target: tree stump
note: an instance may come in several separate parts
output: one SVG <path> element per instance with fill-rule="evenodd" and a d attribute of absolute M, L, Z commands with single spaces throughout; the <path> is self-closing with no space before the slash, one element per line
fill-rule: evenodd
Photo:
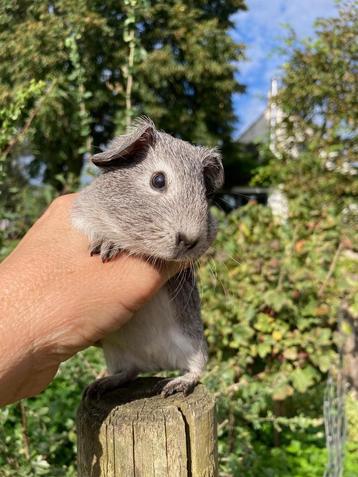
<path fill-rule="evenodd" d="M 215 401 L 203 385 L 199 384 L 187 398 L 180 394 L 165 398 L 153 394 L 153 387 L 158 381 L 167 382 L 161 378 L 140 378 L 126 386 L 109 393 L 102 400 L 93 400 L 83 399 L 77 412 L 78 454 L 78 477 L 218 477 Z"/>

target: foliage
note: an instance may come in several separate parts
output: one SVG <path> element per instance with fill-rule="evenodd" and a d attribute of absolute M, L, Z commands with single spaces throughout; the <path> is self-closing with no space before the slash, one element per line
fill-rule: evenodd
<path fill-rule="evenodd" d="M 265 165 L 268 159 L 268 155 L 266 151 L 267 147 L 260 144 L 252 143 L 244 144 L 237 141 L 235 145 L 236 151 L 235 155 L 232 157 L 225 158 L 225 189 L 229 191 L 231 187 L 243 186 L 247 186 L 260 170 L 263 165 Z"/>
<path fill-rule="evenodd" d="M 11 142 L 18 132 L 19 123 L 30 101 L 39 96 L 43 90 L 45 85 L 42 81 L 36 82 L 32 80 L 29 84 L 13 91 L 13 102 L 7 105 L 3 104 L 0 113 L 1 126 L 0 137 L 0 149 L 2 158 L 6 153 L 5 149 Z"/>
<path fill-rule="evenodd" d="M 139 65 L 141 61 L 145 59 L 146 54 L 146 50 L 142 48 L 137 33 L 137 22 L 141 15 L 141 11 L 144 11 L 149 5 L 148 0 L 124 0 L 126 15 L 126 20 L 124 21 L 123 38 L 124 42 L 128 44 L 128 50 L 127 63 L 122 67 L 123 76 L 126 81 L 125 92 L 125 121 L 121 124 L 117 125 L 122 129 L 130 127 L 134 113 L 134 109 L 132 106 L 132 95 L 135 66 Z M 122 115 L 120 112 L 117 118 Z"/>
<path fill-rule="evenodd" d="M 37 187 L 33 186 L 20 186 L 17 184 L 10 189 L 11 194 L 7 201 L 7 205 L 12 202 L 11 207 L 6 206 L 2 209 L 1 220 L 2 227 L 0 227 L 0 260 L 4 258 L 14 249 L 18 242 L 36 220 L 57 195 L 56 190 L 50 186 Z"/>
<path fill-rule="evenodd" d="M 294 218 L 283 224 L 274 219 L 270 209 L 254 204 L 250 204 L 226 217 L 219 213 L 220 225 L 215 250 L 200 270 L 203 312 L 210 352 L 210 368 L 206 383 L 216 391 L 220 401 L 221 422 L 219 435 L 221 444 L 222 468 L 230 475 L 297 475 L 304 475 L 307 470 L 303 463 L 307 455 L 314 454 L 320 462 L 317 466 L 317 474 L 322 476 L 325 463 L 322 410 L 323 402 L 323 388 L 328 370 L 338 362 L 337 350 L 340 344 L 337 319 L 342 297 L 351 304 L 358 292 L 357 283 L 352 280 L 356 270 L 356 262 L 350 273 L 341 264 L 346 262 L 345 249 L 351 250 L 353 237 L 349 238 L 350 231 L 330 209 L 312 210 L 312 216 L 305 220 Z M 290 453 L 291 439 L 301 442 L 302 449 L 294 446 L 298 453 L 296 461 Z M 316 475 L 314 465 L 310 475 Z M 283 452 L 292 457 L 284 459 Z M 305 465 L 313 464 L 309 458 Z M 351 412 L 349 419 L 354 426 Z M 313 439 L 310 445 L 307 435 Z M 270 450 L 278 445 L 280 449 Z M 311 452 L 316 445 L 316 453 Z"/>
<path fill-rule="evenodd" d="M 14 200 L 14 197 L 19 188 L 24 186 L 25 181 L 18 167 L 7 157 L 12 149 L 28 135 L 28 130 L 39 106 L 39 97 L 44 91 L 45 87 L 45 83 L 41 81 L 29 81 L 31 82 L 14 90 L 13 95 L 13 101 L 8 104 L 3 104 L 0 109 L 0 121 L 1 125 L 0 134 L 0 222 L 0 257 L 4 239 L 4 235 L 3 230 L 10 219 L 9 213 L 10 209 L 14 207 L 18 199 Z"/>
<path fill-rule="evenodd" d="M 329 161 L 329 169 L 347 171 L 355 155 L 355 142 L 357 115 L 356 100 L 358 92 L 356 77 L 356 60 L 358 52 L 356 37 L 358 26 L 358 5 L 356 0 L 344 0 L 339 3 L 339 11 L 336 17 L 318 20 L 316 24 L 316 38 L 299 43 L 294 35 L 289 39 L 289 60 L 285 65 L 281 91 L 277 99 L 284 114 L 283 120 L 288 142 L 297 146 L 303 145 L 308 142 L 318 151 L 323 149 L 325 159 Z"/>
<path fill-rule="evenodd" d="M 289 201 L 289 216 L 287 221 L 274 219 L 266 208 L 250 205 L 227 218 L 219 239 L 221 245 L 203 270 L 203 292 L 207 307 L 214 312 L 207 313 L 208 337 L 213 356 L 225 365 L 220 370 L 220 384 L 216 386 L 236 403 L 228 404 L 227 411 L 231 417 L 223 428 L 229 443 L 224 453 L 230 455 L 238 442 L 246 441 L 247 451 L 242 462 L 235 461 L 236 468 L 248 475 L 253 466 L 245 467 L 248 455 L 253 455 L 251 462 L 258 462 L 265 453 L 260 447 L 260 456 L 256 454 L 256 440 L 262 443 L 269 422 L 271 427 L 271 446 L 280 442 L 277 426 L 286 428 L 298 418 L 303 418 L 298 428 L 303 426 L 315 435 L 313 417 L 321 415 L 322 386 L 329 368 L 336 363 L 341 337 L 338 332 L 338 310 L 344 300 L 352 309 L 358 291 L 356 282 L 357 264 L 354 260 L 347 266 L 347 252 L 357 249 L 357 215 L 354 203 L 357 189 L 354 149 L 356 134 L 354 127 L 356 84 L 354 77 L 354 67 L 357 49 L 353 39 L 356 31 L 355 2 L 343 2 L 339 18 L 317 22 L 317 40 L 302 43 L 292 42 L 289 61 L 284 70 L 281 92 L 274 98 L 282 113 L 271 149 L 275 154 L 264 148 L 267 164 L 259 170 L 254 180 L 255 184 L 281 187 Z M 285 460 L 278 449 L 268 452 L 279 457 L 272 475 L 278 475 Z M 288 466 L 282 475 L 300 475 L 298 460 L 293 469 Z M 346 472 L 357 472 L 357 462 L 353 459 L 350 471 L 346 462 Z M 235 475 L 233 463 L 228 462 L 226 468 Z M 217 286 L 217 293 L 211 293 L 209 284 Z M 317 403 L 311 396 L 321 397 Z M 323 464 L 317 473 L 322 476 Z M 242 432 L 247 426 L 252 432 Z M 302 475 L 308 472 L 303 467 Z M 314 467 L 309 472 L 314 475 Z"/>
<path fill-rule="evenodd" d="M 100 351 L 95 347 L 80 354 L 62 365 L 55 380 L 47 390 L 36 398 L 24 400 L 21 404 L 10 406 L 0 411 L 0 477 L 11 477 L 15 474 L 20 477 L 40 476 L 57 477 L 76 477 L 75 448 L 76 439 L 75 428 L 75 410 L 79 403 L 83 389 L 89 382 L 93 380 L 103 366 L 103 360 Z"/>
<path fill-rule="evenodd" d="M 282 114 L 275 133 L 276 140 L 272 145 L 275 152 L 267 168 L 262 168 L 254 182 L 272 185 L 283 184 L 284 190 L 288 197 L 295 202 L 299 214 L 305 210 L 319 208 L 322 203 L 334 208 L 337 214 L 341 213 L 346 206 L 351 206 L 352 200 L 358 193 L 357 169 L 354 165 L 356 161 L 356 129 L 357 117 L 356 98 L 358 94 L 356 76 L 356 61 L 358 49 L 356 38 L 358 11 L 357 2 L 353 0 L 340 3 L 339 16 L 317 21 L 316 38 L 301 43 L 291 37 L 288 52 L 289 59 L 283 71 L 282 86 L 278 95 L 274 99 Z"/>
<path fill-rule="evenodd" d="M 79 176 L 83 165 L 84 150 L 88 152 L 91 146 L 97 148 L 107 143 L 117 128 L 123 132 L 125 111 L 130 107 L 130 115 L 146 113 L 154 119 L 158 126 L 189 140 L 213 145 L 220 142 L 227 154 L 232 153 L 231 135 L 234 117 L 232 102 L 232 94 L 243 90 L 234 77 L 234 72 L 242 55 L 242 46 L 235 43 L 228 31 L 232 24 L 229 16 L 244 7 L 243 0 L 200 2 L 177 0 L 149 2 L 129 2 L 86 0 L 56 0 L 49 5 L 45 0 L 15 2 L 8 0 L 0 0 L 0 9 L 0 100 L 8 104 L 14 101 L 14 88 L 22 88 L 31 79 L 49 84 L 55 83 L 45 103 L 32 122 L 33 133 L 26 151 L 32 154 L 27 168 L 32 177 L 42 176 L 45 182 L 63 188 L 56 178 L 58 174 Z M 133 78 L 133 83 L 128 90 L 129 77 Z"/>
<path fill-rule="evenodd" d="M 244 475 L 248 477 L 288 477 L 322 477 L 325 467 L 327 459 L 327 453 L 325 448 L 321 446 L 313 439 L 308 438 L 304 436 L 298 436 L 300 440 L 294 438 L 289 442 L 283 446 L 273 448 L 269 449 L 265 446 L 259 444 L 255 446 L 255 453 L 257 457 L 252 463 L 252 465 L 249 469 L 245 469 Z M 357 456 L 352 449 L 347 455 L 345 463 L 345 468 L 344 477 L 353 477 L 357 476 L 358 460 Z M 233 473 L 232 475 L 240 476 L 240 473 Z"/>
<path fill-rule="evenodd" d="M 346 412 L 348 421 L 352 424 L 348 428 L 348 438 L 351 443 L 352 447 L 356 449 L 358 455 L 358 401 L 356 393 L 351 392 L 347 395 L 346 406 Z"/>
<path fill-rule="evenodd" d="M 297 393 L 303 393 L 321 381 L 335 357 L 334 350 L 336 315 L 340 301 L 339 297 L 345 289 L 345 277 L 337 276 L 336 271 L 327 283 L 326 279 L 339 242 L 339 234 L 329 216 L 316 219 L 314 234 L 310 232 L 313 224 L 301 223 L 278 225 L 273 219 L 270 210 L 261 206 L 250 205 L 225 218 L 219 231 L 217 250 L 202 270 L 202 289 L 205 313 L 210 349 L 217 362 L 227 363 L 219 374 L 223 377 L 217 387 L 233 399 L 243 421 L 255 426 L 275 418 L 275 414 L 293 414 Z M 306 401 L 305 415 L 310 416 L 310 411 Z"/>
<path fill-rule="evenodd" d="M 256 205 L 249 205 L 221 219 L 216 250 L 201 272 L 203 297 L 206 310 L 211 310 L 205 316 L 208 328 L 208 337 L 212 352 L 219 361 L 234 360 L 231 370 L 233 379 L 247 382 L 247 390 L 251 385 L 253 396 L 259 383 L 264 394 L 280 401 L 298 392 L 303 392 L 321 380 L 335 358 L 334 346 L 335 340 L 334 332 L 340 300 L 347 292 L 346 277 L 337 275 L 331 268 L 342 239 L 337 220 L 325 209 L 319 217 L 314 213 L 308 222 L 291 221 L 283 225 L 278 224 L 272 216 L 270 209 Z M 346 247 L 351 243 L 346 239 Z"/>
<path fill-rule="evenodd" d="M 12 164 L 6 160 L 11 150 L 23 137 L 30 125 L 34 115 L 34 109 L 31 109 L 33 103 L 40 95 L 44 91 L 45 83 L 41 81 L 31 81 L 31 82 L 18 88 L 13 91 L 13 100 L 8 104 L 3 104 L 0 110 L 0 121 L 1 125 L 0 136 L 0 184 L 2 185 L 0 201 L 5 201 L 4 196 L 12 186 L 6 183 L 8 176 L 15 173 L 12 170 Z"/>

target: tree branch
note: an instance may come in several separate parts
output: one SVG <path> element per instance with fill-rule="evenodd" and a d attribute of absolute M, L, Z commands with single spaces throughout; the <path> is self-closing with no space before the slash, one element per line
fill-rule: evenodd
<path fill-rule="evenodd" d="M 6 148 L 1 152 L 0 151 L 0 156 L 6 157 L 13 149 L 17 144 L 23 140 L 27 133 L 30 128 L 33 121 L 39 112 L 44 101 L 49 94 L 52 90 L 54 86 L 55 82 L 53 82 L 47 89 L 44 95 L 37 101 L 35 105 L 32 109 L 23 127 L 19 132 L 19 133 L 12 138 Z"/>

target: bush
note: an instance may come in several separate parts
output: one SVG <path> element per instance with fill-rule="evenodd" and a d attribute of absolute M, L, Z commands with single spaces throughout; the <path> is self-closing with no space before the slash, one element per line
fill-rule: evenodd
<path fill-rule="evenodd" d="M 56 378 L 48 388 L 38 396 L 34 398 L 23 400 L 21 404 L 9 406 L 0 411 L 0 427 L 2 435 L 0 441 L 0 477 L 12 477 L 16 475 L 20 477 L 44 476 L 53 477 L 76 477 L 75 449 L 76 451 L 75 412 L 81 398 L 82 391 L 87 384 L 92 381 L 104 365 L 101 351 L 95 347 L 81 353 L 62 365 Z"/>
<path fill-rule="evenodd" d="M 337 218 L 326 211 L 304 223 L 297 222 L 280 225 L 273 218 L 270 209 L 257 205 L 249 205 L 226 217 L 221 216 L 216 250 L 201 269 L 201 286 L 204 308 L 204 316 L 211 355 L 219 362 L 233 361 L 231 369 L 232 379 L 247 383 L 244 389 L 251 389 L 254 394 L 258 384 L 275 403 L 305 391 L 322 381 L 330 367 L 336 360 L 336 332 L 338 311 L 341 299 L 348 290 L 345 276 L 332 269 L 338 253 L 344 247 Z"/>
<path fill-rule="evenodd" d="M 325 459 L 322 408 L 324 387 L 328 370 L 339 362 L 337 351 L 340 344 L 340 335 L 337 330 L 339 310 L 342 298 L 352 302 L 355 292 L 351 286 L 349 274 L 340 272 L 340 258 L 345 248 L 353 246 L 337 216 L 328 208 L 306 214 L 306 219 L 291 220 L 283 224 L 277 222 L 268 208 L 252 203 L 227 216 L 218 213 L 220 223 L 215 251 L 205 260 L 200 272 L 200 286 L 203 302 L 203 313 L 211 358 L 207 384 L 218 393 L 221 425 L 219 430 L 223 472 L 228 475 L 281 475 L 273 471 L 275 463 L 281 462 L 282 475 L 304 475 L 304 466 L 301 474 L 297 462 L 312 454 L 311 447 L 316 445 L 321 465 L 317 465 L 317 475 L 322 475 Z M 271 472 L 267 464 L 268 460 L 273 465 Z M 291 473 L 291 463 L 297 474 Z"/>

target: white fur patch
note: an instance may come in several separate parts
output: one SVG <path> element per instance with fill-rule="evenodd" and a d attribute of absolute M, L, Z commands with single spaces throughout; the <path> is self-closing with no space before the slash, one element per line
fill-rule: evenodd
<path fill-rule="evenodd" d="M 185 334 L 183 329 L 178 322 L 178 318 L 174 314 L 174 305 L 169 296 L 166 288 L 165 287 L 149 302 L 126 324 L 119 330 L 102 340 L 103 348 L 108 368 L 111 373 L 126 369 L 132 369 L 143 372 L 178 369 L 182 371 L 189 371 L 200 374 L 205 365 L 205 358 L 199 348 L 195 349 L 193 341 Z"/>

